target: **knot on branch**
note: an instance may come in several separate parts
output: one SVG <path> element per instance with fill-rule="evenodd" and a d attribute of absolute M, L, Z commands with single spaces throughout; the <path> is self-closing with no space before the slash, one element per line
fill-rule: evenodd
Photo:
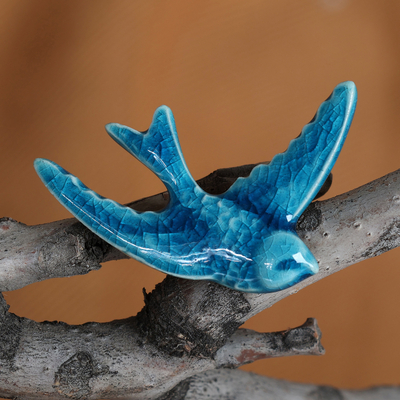
<path fill-rule="evenodd" d="M 154 291 L 148 294 L 144 290 L 145 306 L 137 316 L 139 328 L 144 339 L 169 355 L 181 357 L 187 354 L 200 357 L 212 357 L 215 353 L 238 328 L 242 324 L 241 319 L 250 311 L 251 307 L 243 294 L 214 283 L 190 281 L 169 276 L 162 282 L 157 285 Z M 222 316 L 216 321 L 216 314 Z"/>
<path fill-rule="evenodd" d="M 62 395 L 74 399 L 78 399 L 86 397 L 92 392 L 89 384 L 90 379 L 99 375 L 107 374 L 110 369 L 106 366 L 102 366 L 98 365 L 94 362 L 92 357 L 89 353 L 81 351 L 75 354 L 61 365 L 55 374 L 54 388 Z"/>
<path fill-rule="evenodd" d="M 335 388 L 327 386 L 318 386 L 318 387 L 311 391 L 308 396 L 310 400 L 344 400 L 345 398 L 341 392 L 341 391 Z"/>

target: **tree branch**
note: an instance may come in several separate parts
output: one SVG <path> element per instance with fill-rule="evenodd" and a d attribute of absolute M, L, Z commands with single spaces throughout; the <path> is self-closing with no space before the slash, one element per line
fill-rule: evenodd
<path fill-rule="evenodd" d="M 134 317 L 108 323 L 89 323 L 78 326 L 72 326 L 59 322 L 49 322 L 39 323 L 7 313 L 8 307 L 1 296 L 0 304 L 0 397 L 11 397 L 60 399 L 66 397 L 92 399 L 110 398 L 155 399 L 192 375 L 224 366 L 235 367 L 262 358 L 284 355 L 311 354 L 321 354 L 320 331 L 314 320 L 307 321 L 303 326 L 284 332 L 262 334 L 247 330 L 239 330 L 227 345 L 222 347 L 214 358 L 197 358 L 189 355 L 179 356 L 167 356 L 159 351 L 154 345 L 145 341 L 141 335 Z"/>
<path fill-rule="evenodd" d="M 282 346 L 275 353 L 271 353 L 271 334 L 252 334 L 243 342 L 245 347 L 235 347 L 237 340 L 247 334 L 237 330 L 242 323 L 255 314 L 312 283 L 361 260 L 375 256 L 400 245 L 400 183 L 399 170 L 357 189 L 332 199 L 311 204 L 298 222 L 297 231 L 321 264 L 319 273 L 289 289 L 270 294 L 251 294 L 234 291 L 208 281 L 190 281 L 169 276 L 149 294 L 145 294 L 145 306 L 136 318 L 104 324 L 92 323 L 73 327 L 60 323 L 38 324 L 7 313 L 4 301 L 0 353 L 1 371 L 7 372 L 0 375 L 0 385 L 4 390 L 0 395 L 6 396 L 16 394 L 15 382 L 26 382 L 23 393 L 35 386 L 34 392 L 55 398 L 59 395 L 75 398 L 94 398 L 122 396 L 153 399 L 161 395 L 183 380 L 195 374 L 224 365 L 236 366 L 263 357 L 295 354 L 297 350 L 292 346 L 288 349 Z M 30 227 L 4 217 L 0 222 L 0 291 L 13 290 L 34 282 L 55 277 L 78 275 L 100 267 L 99 263 L 127 257 L 104 242 L 74 219 Z M 226 190 L 238 176 L 247 176 L 253 165 L 217 171 L 204 179 L 202 183 L 207 191 L 216 193 Z M 164 193 L 130 204 L 133 208 L 142 210 L 163 208 L 168 201 L 168 193 Z M 312 335 L 298 336 L 299 329 L 294 337 L 300 337 L 301 351 L 306 351 Z M 291 334 L 282 332 L 272 342 L 284 343 Z M 316 342 L 312 351 L 321 352 L 320 344 Z M 231 358 L 223 352 L 229 348 Z"/>
<path fill-rule="evenodd" d="M 271 333 L 260 333 L 245 329 L 239 329 L 231 336 L 227 342 L 216 354 L 215 359 L 218 368 L 224 367 L 235 368 L 248 364 L 261 359 L 286 356 L 303 355 L 323 355 L 325 352 L 320 342 L 321 336 L 321 332 L 315 319 L 309 318 L 303 325 L 296 328 L 284 331 Z"/>
<path fill-rule="evenodd" d="M 251 294 L 236 292 L 206 281 L 191 281 L 169 277 L 150 294 L 146 296 L 146 305 L 139 317 L 143 334 L 166 352 L 175 351 L 184 351 L 208 357 L 216 352 L 244 321 L 257 313 L 314 282 L 361 260 L 372 257 L 399 246 L 400 170 L 352 191 L 328 200 L 313 203 L 304 213 L 297 226 L 298 235 L 304 240 L 319 262 L 320 272 L 288 289 L 268 294 Z M 33 227 L 29 227 L 4 218 L 0 225 L 0 245 L 3 250 L 0 259 L 0 290 L 13 290 L 33 282 L 59 276 L 69 276 L 86 272 L 99 267 L 100 263 L 113 259 L 127 258 L 123 254 L 105 243 L 75 220 L 71 219 Z M 207 177 L 207 187 L 210 191 L 224 189 L 235 180 L 223 169 L 223 174 L 214 173 Z M 168 202 L 166 193 L 130 204 L 141 210 L 162 207 Z M 236 167 L 235 176 L 244 175 L 243 171 Z M 203 349 L 197 344 L 193 347 L 193 343 L 204 343 Z M 251 166 L 244 169 L 247 175 Z M 202 317 L 199 317 L 200 304 Z"/>
<path fill-rule="evenodd" d="M 222 370 L 209 371 L 192 377 L 182 382 L 172 390 L 157 400 L 201 400 L 218 399 L 222 400 L 226 399 L 233 400 L 287 400 L 395 400 L 400 398 L 400 387 L 379 387 L 362 390 L 347 390 L 330 387 L 296 383 L 264 377 L 239 370 Z"/>

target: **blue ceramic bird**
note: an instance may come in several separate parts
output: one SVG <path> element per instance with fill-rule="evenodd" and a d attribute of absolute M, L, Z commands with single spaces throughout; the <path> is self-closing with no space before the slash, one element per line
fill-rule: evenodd
<path fill-rule="evenodd" d="M 100 237 L 129 256 L 163 272 L 182 278 L 211 280 L 234 289 L 247 292 L 273 292 L 287 288 L 318 272 L 318 263 L 310 251 L 297 235 L 295 229 L 299 217 L 314 198 L 328 176 L 341 150 L 354 114 L 357 96 L 355 85 L 351 82 L 345 82 L 338 85 L 327 100 L 321 104 L 313 120 L 304 127 L 299 137 L 292 140 L 286 152 L 276 155 L 269 164 L 256 166 L 248 178 L 239 178 L 224 194 L 212 195 L 204 192 L 190 175 L 181 151 L 171 110 L 165 106 L 158 108 L 148 131 L 140 132 L 125 126 L 113 123 L 106 126 L 107 131 L 113 139 L 155 173 L 165 183 L 170 195 L 170 202 L 166 208 L 158 212 L 138 212 L 99 195 L 88 188 L 78 179 L 53 162 L 43 159 L 36 159 L 35 164 L 36 171 L 51 193 L 79 220 Z"/>

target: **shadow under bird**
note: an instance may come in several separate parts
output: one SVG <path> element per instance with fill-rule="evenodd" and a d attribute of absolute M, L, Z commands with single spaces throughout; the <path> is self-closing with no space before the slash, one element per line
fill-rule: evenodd
<path fill-rule="evenodd" d="M 181 151 L 172 112 L 167 106 L 161 106 L 156 110 L 150 128 L 144 133 L 116 123 L 108 124 L 105 129 L 114 140 L 155 173 L 164 183 L 170 193 L 170 201 L 167 207 L 157 212 L 148 211 L 141 213 L 98 195 L 87 187 L 77 178 L 53 162 L 45 159 L 36 159 L 34 164 L 38 174 L 51 193 L 80 221 L 100 237 L 129 256 L 165 273 L 182 278 L 214 281 L 233 289 L 248 292 L 273 292 L 287 288 L 318 272 L 318 264 L 312 253 L 297 235 L 295 229 L 297 220 L 317 194 L 330 172 L 340 152 L 352 120 L 357 100 L 356 88 L 353 82 L 345 82 L 338 85 L 328 99 L 321 104 L 313 120 L 304 127 L 299 137 L 291 141 L 286 152 L 276 155 L 269 164 L 256 166 L 248 178 L 239 178 L 225 193 L 217 195 L 208 194 L 199 187 L 188 170 Z"/>

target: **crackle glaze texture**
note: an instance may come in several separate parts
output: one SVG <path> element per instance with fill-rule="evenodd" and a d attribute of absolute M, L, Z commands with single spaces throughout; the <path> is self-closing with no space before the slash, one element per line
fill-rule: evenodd
<path fill-rule="evenodd" d="M 228 191 L 220 195 L 212 195 L 205 192 L 198 186 L 188 170 L 181 152 L 172 111 L 165 105 L 157 108 L 149 130 L 143 133 L 116 123 L 106 125 L 107 131 L 114 140 L 154 172 L 165 184 L 170 194 L 170 202 L 163 211 L 140 213 L 97 194 L 88 188 L 77 178 L 53 162 L 45 159 L 36 159 L 35 164 L 36 171 L 51 193 L 80 221 L 106 241 L 128 255 L 165 273 L 184 278 L 211 280 L 236 290 L 248 292 L 272 292 L 282 290 L 295 284 L 318 271 L 318 263 L 310 251 L 297 235 L 295 229 L 297 220 L 319 191 L 335 162 L 343 145 L 355 111 L 357 95 L 354 83 L 345 82 L 338 85 L 328 99 L 322 103 L 312 121 L 304 127 L 299 137 L 292 140 L 286 152 L 276 155 L 268 165 L 257 165 L 248 178 L 239 178 Z"/>

